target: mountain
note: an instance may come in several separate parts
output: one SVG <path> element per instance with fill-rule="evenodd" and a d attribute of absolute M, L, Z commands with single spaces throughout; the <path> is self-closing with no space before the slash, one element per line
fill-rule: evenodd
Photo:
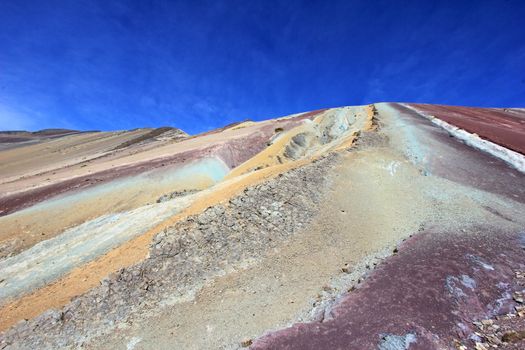
<path fill-rule="evenodd" d="M 330 108 L 258 122 L 248 120 L 195 136 L 171 127 L 110 132 L 83 132 L 63 130 L 0 132 L 0 349 L 104 348 L 151 349 L 167 348 L 196 349 L 402 349 L 523 348 L 525 257 L 525 109 L 482 108 L 403 103 L 380 103 L 368 105 Z"/>

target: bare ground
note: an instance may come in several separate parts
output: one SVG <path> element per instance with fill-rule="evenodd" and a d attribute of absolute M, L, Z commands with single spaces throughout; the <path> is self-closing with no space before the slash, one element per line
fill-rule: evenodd
<path fill-rule="evenodd" d="M 162 258 L 160 274 L 148 276 L 181 277 L 180 289 L 162 289 L 162 282 L 168 287 L 177 281 L 151 281 L 153 293 L 158 286 L 163 294 L 172 290 L 178 294 L 164 300 L 133 312 L 120 304 L 140 304 L 151 299 L 143 293 L 135 300 L 93 292 L 102 305 L 109 301 L 118 301 L 106 305 L 111 311 L 123 310 L 127 316 L 103 315 L 99 306 L 90 306 L 95 318 L 80 328 L 67 326 L 67 313 L 48 316 L 17 326 L 22 332 L 18 334 L 16 329 L 3 335 L 2 344 L 6 345 L 15 340 L 13 348 L 26 348 L 36 344 L 43 348 L 59 344 L 70 347 L 81 344 L 88 348 L 168 349 L 239 348 L 243 339 L 253 339 L 272 329 L 277 329 L 297 321 L 306 321 L 325 317 L 334 299 L 354 286 L 383 258 L 392 253 L 399 242 L 428 226 L 437 226 L 456 231 L 486 222 L 511 231 L 524 226 L 520 215 L 525 209 L 522 204 L 494 193 L 440 176 L 432 176 L 439 165 L 444 172 L 449 170 L 442 163 L 450 151 L 444 148 L 428 149 L 429 143 L 420 143 L 425 135 L 385 113 L 380 137 L 364 134 L 359 149 L 341 152 L 334 163 L 320 163 L 313 173 L 299 171 L 299 178 L 289 177 L 288 187 L 276 187 L 285 192 L 315 182 L 307 176 L 323 177 L 323 181 L 316 181 L 312 196 L 302 200 L 297 208 L 305 212 L 284 209 L 283 215 L 293 215 L 283 221 L 288 235 L 274 227 L 260 237 L 251 228 L 252 220 L 243 223 L 248 241 L 241 244 L 226 241 L 212 250 L 213 254 L 199 258 L 197 246 L 180 250 L 188 254 L 179 266 L 171 253 L 178 234 L 184 233 L 194 236 L 197 232 L 194 223 L 188 222 L 189 231 L 168 231 L 154 238 L 149 259 Z M 133 268 L 118 274 L 100 288 L 119 293 L 128 293 L 134 288 L 133 272 L 142 271 L 155 273 L 159 270 L 143 270 Z M 264 188 L 259 187 L 241 197 L 261 212 L 265 211 Z M 216 239 L 237 239 L 236 231 L 228 232 L 221 226 Z M 87 336 L 89 329 L 107 325 L 104 334 Z M 202 266 L 218 273 L 194 275 Z M 430 162 L 433 156 L 440 159 L 441 163 Z M 164 251 L 163 240 L 168 240 L 168 249 Z M 232 225 L 243 222 L 237 216 Z M 57 343 L 58 334 L 66 340 Z M 238 202 L 231 209 L 243 208 Z M 137 275 L 137 282 L 148 282 Z M 250 242 L 251 237 L 263 240 Z M 229 243 L 238 250 L 229 250 Z M 199 221 L 200 215 L 189 219 Z"/>
<path fill-rule="evenodd" d="M 384 137 L 367 136 L 363 140 L 361 150 L 345 154 L 335 168 L 331 169 L 326 188 L 318 190 L 325 192 L 320 210 L 310 225 L 270 252 L 260 261 L 210 281 L 187 300 L 165 308 L 158 315 L 128 323 L 109 335 L 92 341 L 88 348 L 119 348 L 132 347 L 136 349 L 221 349 L 240 348 L 243 340 L 256 338 L 269 330 L 283 327 L 297 321 L 313 320 L 324 317 L 324 307 L 329 306 L 336 297 L 353 286 L 383 258 L 391 254 L 399 242 L 429 225 L 435 225 L 459 230 L 484 221 L 498 222 L 502 228 L 515 229 L 520 226 L 488 214 L 484 206 L 493 206 L 513 217 L 517 216 L 522 206 L 517 203 L 509 207 L 498 196 L 482 192 L 441 178 L 425 176 L 418 167 L 411 163 L 395 147 L 368 147 L 386 145 Z"/>

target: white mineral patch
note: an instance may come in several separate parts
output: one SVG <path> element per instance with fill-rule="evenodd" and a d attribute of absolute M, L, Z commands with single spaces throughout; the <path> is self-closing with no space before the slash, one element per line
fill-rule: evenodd
<path fill-rule="evenodd" d="M 142 338 L 138 337 L 132 337 L 128 343 L 127 344 L 126 349 L 129 350 L 133 350 L 138 343 L 142 341 Z"/>

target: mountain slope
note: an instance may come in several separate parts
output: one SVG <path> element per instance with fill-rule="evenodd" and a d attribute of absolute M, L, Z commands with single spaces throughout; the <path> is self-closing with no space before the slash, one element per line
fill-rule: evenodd
<path fill-rule="evenodd" d="M 409 104 L 377 104 L 321 110 L 258 123 L 246 122 L 192 138 L 179 133 L 163 140 L 148 130 L 106 135 L 103 149 L 98 138 L 83 134 L 43 143 L 44 149 L 27 146 L 0 152 L 0 159 L 16 164 L 18 155 L 28 156 L 26 163 L 2 169 L 0 235 L 2 251 L 0 292 L 2 345 L 15 348 L 50 348 L 83 346 L 89 348 L 236 348 L 253 344 L 253 348 L 333 348 L 344 344 L 349 348 L 380 348 L 408 342 L 424 348 L 452 348 L 490 340 L 470 336 L 479 330 L 471 322 L 508 313 L 516 303 L 511 295 L 519 289 L 519 274 L 525 271 L 522 245 L 525 207 L 525 176 L 520 170 L 522 140 L 513 136 L 524 132 L 521 110 L 480 109 Z M 466 129 L 467 141 L 450 136 L 445 124 L 434 122 L 438 120 Z M 473 133 L 478 133 L 492 147 L 482 148 Z M 514 157 L 498 159 L 497 145 Z M 65 157 L 48 155 L 43 149 L 61 151 Z M 501 332 L 519 328 L 519 324 L 504 324 Z M 49 157 L 34 165 L 29 158 Z"/>

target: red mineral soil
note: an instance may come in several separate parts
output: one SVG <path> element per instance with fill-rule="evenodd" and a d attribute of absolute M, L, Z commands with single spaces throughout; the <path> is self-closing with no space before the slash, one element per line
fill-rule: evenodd
<path fill-rule="evenodd" d="M 463 106 L 453 106 L 422 104 L 408 104 L 412 107 L 425 114 L 434 116 L 450 124 L 454 125 L 471 133 L 475 133 L 482 138 L 490 141 L 525 155 L 525 111 L 517 109 L 462 107 Z"/>
<path fill-rule="evenodd" d="M 485 321 L 499 315 L 498 319 L 513 318 L 514 308 L 520 309 L 520 304 L 513 300 L 513 294 L 522 292 L 524 287 L 517 277 L 522 275 L 525 268 L 525 234 L 502 233 L 492 229 L 482 228 L 475 234 L 465 234 L 447 231 L 436 227 L 411 238 L 401 245 L 398 253 L 386 260 L 356 289 L 345 294 L 331 311 L 329 318 L 315 322 L 296 324 L 289 328 L 271 333 L 255 341 L 250 349 L 456 349 L 463 345 L 471 349 L 478 343 L 491 342 L 476 334 L 478 321 L 488 324 L 494 321 Z M 520 339 L 518 332 L 506 349 L 525 349 L 525 339 Z M 490 338 L 496 343 L 500 340 Z"/>

